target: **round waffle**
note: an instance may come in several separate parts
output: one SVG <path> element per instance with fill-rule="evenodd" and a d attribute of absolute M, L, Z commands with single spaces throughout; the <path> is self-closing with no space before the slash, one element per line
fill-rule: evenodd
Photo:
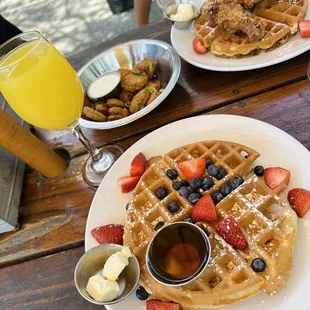
<path fill-rule="evenodd" d="M 264 179 L 250 173 L 253 162 L 259 157 L 259 153 L 247 147 L 233 142 L 217 141 L 203 141 L 184 146 L 176 149 L 155 160 L 142 176 L 135 190 L 128 209 L 124 235 L 124 243 L 130 246 L 140 263 L 141 267 L 141 283 L 154 297 L 166 301 L 172 301 L 180 303 L 186 309 L 223 306 L 240 301 L 254 295 L 263 290 L 270 295 L 275 294 L 285 286 L 292 267 L 292 257 L 296 235 L 297 223 L 296 213 L 277 196 L 286 186 L 279 186 L 274 192 L 266 185 Z M 182 220 L 191 215 L 192 204 L 172 188 L 172 182 L 166 175 L 167 168 L 176 169 L 180 180 L 184 178 L 178 167 L 178 163 L 198 157 L 202 157 L 212 160 L 218 167 L 226 169 L 228 173 L 226 177 L 221 180 L 214 179 L 215 184 L 210 190 L 201 193 L 204 195 L 213 193 L 236 176 L 241 176 L 245 177 L 245 182 L 220 202 L 216 206 L 219 221 L 229 216 L 233 216 L 239 224 L 248 242 L 249 246 L 244 250 L 236 250 L 217 234 L 214 228 L 214 223 L 197 223 L 208 234 L 212 250 L 209 265 L 201 276 L 189 284 L 179 287 L 167 287 L 155 281 L 148 272 L 145 263 L 145 253 L 149 242 L 156 232 L 155 227 L 158 222 L 162 221 L 166 224 Z M 255 273 L 250 266 L 253 259 L 258 257 L 263 258 L 268 266 L 263 273 Z M 171 200 L 177 200 L 182 208 L 175 214 L 171 214 L 166 207 Z M 155 190 L 162 185 L 169 191 L 168 196 L 161 200 L 156 197 Z"/>

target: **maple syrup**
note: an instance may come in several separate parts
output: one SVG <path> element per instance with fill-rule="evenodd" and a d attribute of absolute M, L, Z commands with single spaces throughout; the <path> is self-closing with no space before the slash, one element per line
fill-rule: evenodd
<path fill-rule="evenodd" d="M 165 226 L 159 230 L 149 245 L 146 256 L 147 266 L 150 273 L 155 279 L 161 283 L 169 285 L 181 285 L 189 282 L 196 278 L 204 269 L 208 262 L 210 251 L 210 245 L 207 237 L 203 230 L 193 224 L 185 222 L 178 222 Z"/>

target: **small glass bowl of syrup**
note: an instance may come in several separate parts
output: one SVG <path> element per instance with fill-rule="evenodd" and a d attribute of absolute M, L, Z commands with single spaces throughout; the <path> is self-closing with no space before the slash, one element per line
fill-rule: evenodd
<path fill-rule="evenodd" d="M 155 280 L 164 285 L 173 286 L 179 286 L 184 285 L 194 280 L 201 275 L 207 266 L 210 258 L 211 250 L 209 239 L 205 232 L 200 228 L 192 223 L 184 222 L 176 222 L 161 228 L 149 243 L 146 254 L 146 263 L 148 271 Z"/>

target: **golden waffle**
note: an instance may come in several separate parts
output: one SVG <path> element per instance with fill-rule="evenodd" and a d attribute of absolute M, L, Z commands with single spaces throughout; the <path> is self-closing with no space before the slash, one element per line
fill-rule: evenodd
<path fill-rule="evenodd" d="M 210 159 L 218 166 L 227 170 L 228 175 L 220 181 L 214 179 L 215 185 L 208 191 L 202 194 L 211 194 L 232 178 L 239 175 L 244 176 L 249 173 L 252 164 L 259 155 L 256 151 L 242 145 L 230 142 L 216 141 L 205 141 L 184 146 L 174 150 L 163 156 L 161 161 L 156 160 L 153 165 L 148 168 L 137 185 L 129 206 L 125 228 L 124 243 L 130 246 L 140 263 L 141 267 L 141 283 L 154 297 L 166 301 L 179 302 L 185 309 L 195 309 L 201 307 L 214 307 L 227 305 L 250 297 L 263 290 L 268 294 L 275 294 L 285 285 L 292 266 L 292 256 L 296 234 L 297 221 L 296 214 L 277 196 L 286 186 L 280 186 L 274 191 L 270 190 L 263 178 L 259 178 L 254 175 L 250 175 L 243 184 L 220 202 L 216 205 L 219 221 L 231 215 L 236 219 L 245 235 L 249 245 L 246 250 L 236 250 L 222 239 L 215 231 L 213 225 L 205 223 L 198 223 L 209 235 L 212 250 L 210 263 L 203 274 L 197 279 L 189 284 L 179 287 L 168 287 L 160 284 L 153 279 L 148 272 L 145 263 L 145 254 L 147 245 L 155 233 L 155 226 L 160 220 L 166 224 L 181 220 L 190 216 L 192 207 L 191 203 L 182 197 L 172 187 L 172 182 L 166 175 L 166 170 L 170 168 L 176 169 L 181 180 L 182 175 L 178 168 L 177 163 L 198 157 Z M 262 274 L 255 273 L 250 266 L 252 260 L 257 257 L 262 257 L 268 266 Z M 155 196 L 155 190 L 162 185 L 168 190 L 169 195 L 161 201 Z M 172 199 L 178 201 L 181 207 L 178 213 L 172 214 L 168 211 L 167 206 Z"/>
<path fill-rule="evenodd" d="M 301 20 L 303 20 L 306 14 L 308 6 L 308 0 L 292 0 L 276 1 L 272 1 L 272 4 L 270 8 L 267 7 L 267 0 L 265 0 L 255 8 L 254 13 L 255 15 L 271 20 L 275 22 L 282 23 L 288 25 L 291 29 L 292 33 L 296 33 L 298 30 L 298 25 Z"/>

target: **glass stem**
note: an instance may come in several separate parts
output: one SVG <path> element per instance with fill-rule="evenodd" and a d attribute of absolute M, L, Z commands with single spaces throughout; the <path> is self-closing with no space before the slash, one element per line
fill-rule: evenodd
<path fill-rule="evenodd" d="M 93 161 L 97 161 L 102 157 L 102 153 L 87 139 L 79 125 L 80 124 L 76 124 L 71 130 L 71 132 L 75 135 L 88 151 L 92 157 Z"/>

